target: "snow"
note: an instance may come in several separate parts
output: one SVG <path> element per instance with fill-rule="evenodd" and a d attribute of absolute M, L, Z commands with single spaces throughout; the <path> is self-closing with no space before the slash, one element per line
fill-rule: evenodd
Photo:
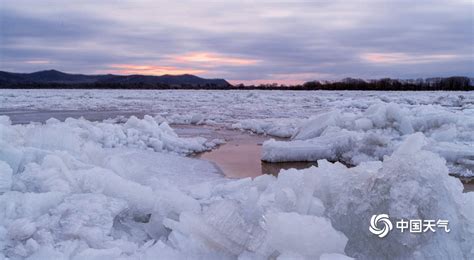
<path fill-rule="evenodd" d="M 102 109 L 147 110 L 150 116 L 98 121 L 70 118 L 63 120 L 50 119 L 42 123 L 14 124 L 16 115 L 0 116 L 0 259 L 310 259 L 474 259 L 474 193 L 463 193 L 462 183 L 447 174 L 455 171 L 470 176 L 473 167 L 474 111 L 473 94 L 451 92 L 403 93 L 346 92 L 208 91 L 94 91 L 74 90 L 57 93 L 52 90 L 0 90 L 0 110 Z M 318 160 L 318 167 L 282 170 L 278 177 L 265 175 L 252 179 L 226 179 L 212 163 L 185 156 L 213 148 L 218 142 L 200 137 L 180 138 L 170 124 L 177 123 L 220 125 L 270 135 L 292 137 L 285 141 L 270 140 L 264 143 L 263 158 L 272 161 Z M 451 232 L 413 234 L 393 231 L 383 240 L 370 233 L 368 228 L 371 215 L 386 213 L 393 219 L 448 219 Z"/>

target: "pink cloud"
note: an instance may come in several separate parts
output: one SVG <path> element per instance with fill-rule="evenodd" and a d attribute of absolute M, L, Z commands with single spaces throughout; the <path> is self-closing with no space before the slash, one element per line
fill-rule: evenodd
<path fill-rule="evenodd" d="M 162 75 L 167 74 L 171 75 L 190 74 L 196 74 L 205 73 L 207 70 L 198 69 L 182 68 L 171 66 L 164 66 L 146 65 L 124 64 L 113 64 L 109 66 L 111 69 L 105 71 L 106 73 L 125 74 L 131 74 L 154 75 Z"/>
<path fill-rule="evenodd" d="M 52 63 L 48 60 L 28 60 L 26 61 L 25 62 L 25 63 L 30 64 L 48 64 Z"/>
<path fill-rule="evenodd" d="M 192 53 L 187 53 L 179 55 L 171 56 L 171 60 L 175 62 L 189 64 L 200 64 L 209 65 L 213 66 L 218 65 L 243 66 L 254 65 L 260 62 L 260 60 L 254 59 L 242 58 L 224 55 L 216 53 L 208 52 L 190 52 Z"/>
<path fill-rule="evenodd" d="M 427 63 L 441 61 L 451 60 L 456 58 L 459 56 L 452 54 L 430 54 L 426 55 L 414 54 L 410 54 L 401 52 L 397 52 L 381 53 L 373 52 L 375 53 L 364 53 L 361 55 L 361 59 L 368 62 L 372 63 L 387 64 L 408 64 Z"/>

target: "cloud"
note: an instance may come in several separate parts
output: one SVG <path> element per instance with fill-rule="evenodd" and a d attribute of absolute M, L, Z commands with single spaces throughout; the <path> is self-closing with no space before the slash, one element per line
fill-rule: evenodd
<path fill-rule="evenodd" d="M 28 60 L 26 61 L 25 62 L 25 63 L 30 64 L 48 64 L 52 63 L 48 60 Z"/>
<path fill-rule="evenodd" d="M 220 54 L 216 53 L 200 52 L 191 52 L 193 53 L 188 53 L 180 55 L 176 55 L 171 57 L 173 61 L 180 63 L 200 63 L 211 64 L 211 66 L 229 65 L 230 66 L 250 66 L 256 64 L 261 61 L 255 59 L 241 58 L 233 57 Z"/>
<path fill-rule="evenodd" d="M 101 1 L 17 0 L 13 1 L 2 1 L 0 12 L 0 69 L 25 72 L 52 68 L 70 72 L 89 73 L 112 71 L 119 73 L 133 72 L 166 73 L 192 72 L 205 77 L 223 77 L 232 81 L 255 82 L 259 81 L 300 82 L 311 79 L 338 79 L 346 77 L 418 77 L 460 75 L 473 76 L 474 58 L 473 5 L 472 1 L 422 1 L 412 5 L 407 1 L 379 1 L 371 0 L 349 1 L 243 1 L 231 0 L 223 2 L 213 1 L 161 1 L 141 0 Z M 138 66 L 134 68 L 116 67 L 116 65 Z M 46 60 L 50 63 L 29 62 Z"/>
<path fill-rule="evenodd" d="M 115 74 L 127 74 L 127 75 L 131 74 L 152 75 L 163 75 L 167 74 L 171 75 L 192 74 L 200 74 L 205 72 L 205 70 L 194 69 L 188 68 L 182 68 L 167 66 L 142 65 L 124 64 L 112 64 L 108 70 L 103 71 L 103 72 Z"/>
<path fill-rule="evenodd" d="M 412 54 L 397 52 L 391 53 L 363 53 L 361 56 L 362 59 L 368 62 L 378 64 L 414 64 L 423 63 L 442 62 L 456 59 L 459 55 L 451 54 L 423 54 L 425 55 Z"/>

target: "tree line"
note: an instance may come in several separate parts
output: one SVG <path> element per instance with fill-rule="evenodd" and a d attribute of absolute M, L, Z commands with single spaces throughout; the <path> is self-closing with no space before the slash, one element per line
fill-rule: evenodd
<path fill-rule="evenodd" d="M 474 86 L 472 86 L 470 78 L 466 77 L 448 77 L 446 78 L 434 78 L 410 80 L 405 80 L 386 78 L 371 80 L 367 80 L 350 78 L 346 78 L 340 81 L 313 81 L 307 82 L 301 85 L 292 85 L 290 86 L 274 84 L 263 84 L 256 86 L 251 86 L 237 85 L 237 87 L 246 89 L 250 88 L 261 89 L 281 89 L 304 90 L 359 90 L 382 91 L 435 91 L 439 90 L 448 91 L 467 91 L 474 90 Z"/>
<path fill-rule="evenodd" d="M 174 85 L 159 83 L 144 83 L 138 82 L 114 83 L 106 82 L 84 83 L 48 83 L 30 82 L 24 83 L 0 82 L 0 88 L 19 89 L 206 89 L 227 90 L 231 89 L 244 90 L 258 89 L 263 90 L 360 90 L 383 91 L 434 91 L 438 90 L 449 91 L 465 91 L 474 90 L 474 86 L 471 85 L 471 80 L 467 77 L 448 77 L 446 78 L 434 78 L 410 80 L 405 80 L 386 78 L 371 80 L 367 80 L 350 78 L 346 78 L 340 81 L 312 81 L 296 85 L 280 85 L 275 83 L 271 84 L 249 85 L 238 84 L 231 86 L 221 86 L 214 84 L 186 84 Z"/>

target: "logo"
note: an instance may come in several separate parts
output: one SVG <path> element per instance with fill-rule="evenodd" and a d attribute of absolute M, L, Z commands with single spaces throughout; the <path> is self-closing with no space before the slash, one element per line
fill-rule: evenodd
<path fill-rule="evenodd" d="M 389 220 L 389 216 L 386 214 L 381 214 L 379 215 L 374 215 L 371 217 L 369 229 L 370 232 L 380 237 L 381 238 L 385 237 L 393 228 L 392 222 Z"/>

